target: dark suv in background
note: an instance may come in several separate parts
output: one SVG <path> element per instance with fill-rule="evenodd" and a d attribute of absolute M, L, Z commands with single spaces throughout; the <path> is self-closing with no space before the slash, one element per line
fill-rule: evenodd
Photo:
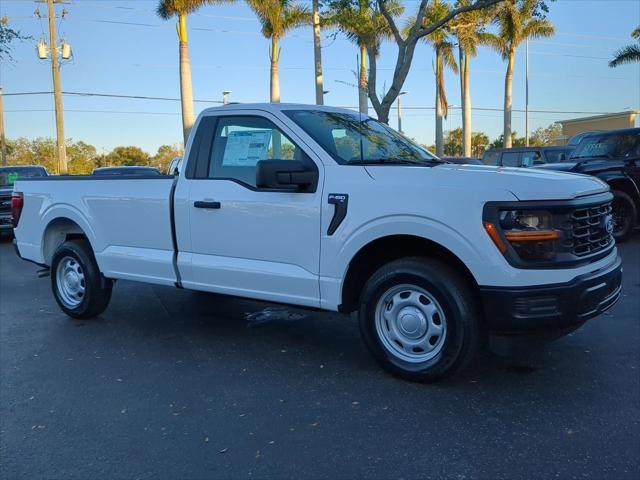
<path fill-rule="evenodd" d="M 11 210 L 11 200 L 14 182 L 19 178 L 36 177 L 48 176 L 47 170 L 41 166 L 6 166 L 0 168 L 0 235 L 5 232 L 11 234 L 13 229 Z"/>
<path fill-rule="evenodd" d="M 529 167 L 543 165 L 549 163 L 554 163 L 561 162 L 565 160 L 569 151 L 568 147 L 558 146 L 550 147 L 526 147 L 504 148 L 497 148 L 488 150 L 483 154 L 482 163 L 486 165 L 516 167 Z"/>
<path fill-rule="evenodd" d="M 618 242 L 629 237 L 639 222 L 640 202 L 640 128 L 629 129 L 601 132 L 596 132 L 585 135 L 566 161 L 558 163 L 552 163 L 540 166 L 538 168 L 586 174 L 595 176 L 607 183 L 610 187 L 614 196 L 612 205 L 614 236 Z"/>

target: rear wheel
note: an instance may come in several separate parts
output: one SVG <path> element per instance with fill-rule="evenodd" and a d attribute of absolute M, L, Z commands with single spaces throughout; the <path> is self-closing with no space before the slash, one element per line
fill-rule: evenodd
<path fill-rule="evenodd" d="M 463 277 L 441 261 L 425 258 L 408 258 L 392 262 L 382 267 L 369 279 L 362 293 L 359 317 L 361 332 L 367 346 L 382 367 L 394 374 L 414 381 L 427 382 L 437 380 L 464 368 L 475 354 L 480 340 L 479 315 L 474 295 Z"/>
<path fill-rule="evenodd" d="M 51 267 L 51 283 L 54 296 L 61 309 L 68 315 L 74 318 L 81 319 L 93 318 L 103 312 L 107 307 L 111 297 L 112 281 L 105 278 L 101 275 L 90 245 L 85 239 L 67 241 L 60 246 L 54 254 Z"/>
<path fill-rule="evenodd" d="M 613 192 L 612 210 L 614 225 L 613 235 L 617 242 L 621 242 L 627 239 L 632 233 L 635 227 L 637 215 L 637 208 L 632 198 L 625 192 L 618 190 L 614 190 Z"/>

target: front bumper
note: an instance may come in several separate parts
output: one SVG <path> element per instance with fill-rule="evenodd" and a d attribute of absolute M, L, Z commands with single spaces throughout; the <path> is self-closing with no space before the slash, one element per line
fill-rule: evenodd
<path fill-rule="evenodd" d="M 513 287 L 481 287 L 480 291 L 486 320 L 490 332 L 494 334 L 552 334 L 556 332 L 569 331 L 578 327 L 588 320 L 602 313 L 614 305 L 620 297 L 622 274 L 621 257 L 617 257 L 614 263 L 597 271 L 579 276 L 568 283 L 517 288 Z"/>

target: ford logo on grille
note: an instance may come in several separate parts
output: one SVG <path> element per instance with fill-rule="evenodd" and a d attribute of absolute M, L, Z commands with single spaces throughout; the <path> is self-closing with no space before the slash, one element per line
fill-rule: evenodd
<path fill-rule="evenodd" d="M 607 215 L 602 218 L 602 226 L 605 231 L 609 234 L 612 234 L 614 229 L 614 224 L 612 215 Z"/>

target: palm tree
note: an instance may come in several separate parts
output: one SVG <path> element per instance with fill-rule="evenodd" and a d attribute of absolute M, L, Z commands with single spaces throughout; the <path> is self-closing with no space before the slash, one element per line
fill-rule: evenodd
<path fill-rule="evenodd" d="M 290 30 L 305 24 L 309 24 L 312 20 L 312 16 L 307 8 L 290 0 L 247 0 L 247 3 L 257 16 L 261 24 L 264 37 L 271 40 L 269 55 L 271 65 L 270 74 L 270 101 L 274 103 L 280 102 L 280 96 L 279 73 L 278 64 L 281 52 L 279 45 L 279 40 Z"/>
<path fill-rule="evenodd" d="M 186 145 L 190 131 L 194 123 L 193 93 L 192 88 L 191 72 L 187 34 L 187 15 L 191 13 L 206 4 L 215 4 L 234 1 L 235 0 L 161 0 L 157 8 L 157 14 L 162 18 L 167 20 L 173 17 L 178 17 L 177 31 L 179 42 L 179 58 L 180 80 L 181 104 L 183 128 L 183 136 L 184 144 Z"/>
<path fill-rule="evenodd" d="M 460 74 L 460 83 L 462 107 L 463 156 L 470 157 L 472 148 L 471 105 L 470 90 L 470 77 L 469 73 L 470 59 L 476 56 L 478 47 L 488 41 L 490 34 L 485 31 L 485 26 L 490 20 L 493 9 L 476 10 L 463 13 L 456 18 L 456 22 L 450 26 L 455 31 L 458 43 L 458 62 Z M 472 0 L 458 0 L 457 7 L 465 7 L 473 4 Z"/>
<path fill-rule="evenodd" d="M 359 101 L 359 111 L 365 115 L 368 111 L 368 91 L 367 58 L 367 47 L 377 55 L 379 52 L 381 43 L 384 38 L 390 38 L 392 34 L 388 22 L 377 7 L 375 3 L 368 0 L 337 0 L 329 3 L 330 12 L 326 19 L 326 23 L 344 33 L 347 38 L 359 47 L 359 66 L 358 79 Z M 391 15 L 398 16 L 405 10 L 398 0 L 388 0 L 387 8 Z"/>
<path fill-rule="evenodd" d="M 314 57 L 315 83 L 316 104 L 321 105 L 324 103 L 323 98 L 324 93 L 323 90 L 323 78 L 321 52 L 321 34 L 320 21 L 319 0 L 313 0 L 312 3 L 313 27 Z"/>
<path fill-rule="evenodd" d="M 628 45 L 619 50 L 615 53 L 615 57 L 609 64 L 610 67 L 614 68 L 626 63 L 640 62 L 640 26 L 631 33 L 632 38 L 638 39 L 639 45 Z"/>
<path fill-rule="evenodd" d="M 516 49 L 522 41 L 531 38 L 542 38 L 552 36 L 555 32 L 555 28 L 549 20 L 535 15 L 537 0 L 508 0 L 499 7 L 494 21 L 498 24 L 498 34 L 491 36 L 489 44 L 495 48 L 507 62 L 507 68 L 505 78 L 504 111 L 504 147 L 508 148 L 512 147 L 512 93 L 513 73 Z"/>
<path fill-rule="evenodd" d="M 423 39 L 432 44 L 435 52 L 435 63 L 434 67 L 435 79 L 435 101 L 436 123 L 435 141 L 436 155 L 440 156 L 444 155 L 444 143 L 443 120 L 447 118 L 448 114 L 448 104 L 446 95 L 444 71 L 447 67 L 457 74 L 458 68 L 454 54 L 454 45 L 450 40 L 450 35 L 451 31 L 448 25 L 436 30 Z M 427 25 L 437 22 L 444 18 L 451 10 L 449 6 L 440 0 L 435 0 L 428 7 L 424 19 L 424 24 Z M 409 19 L 405 28 L 405 33 L 415 22 L 415 16 Z"/>

